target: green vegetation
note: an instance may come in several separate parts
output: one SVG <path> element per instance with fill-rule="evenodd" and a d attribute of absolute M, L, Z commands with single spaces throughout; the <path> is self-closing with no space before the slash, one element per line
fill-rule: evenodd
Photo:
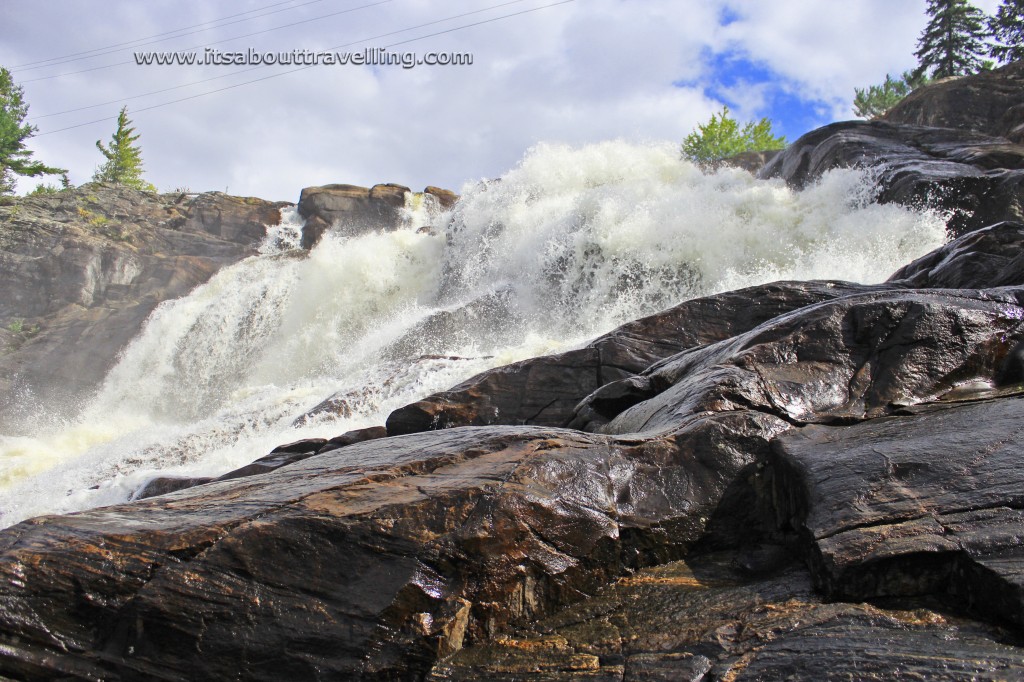
<path fill-rule="evenodd" d="M 31 196 L 36 196 L 56 194 L 69 189 L 72 187 L 67 175 L 62 173 L 61 178 L 61 184 L 59 187 L 55 185 L 47 183 L 38 185 L 26 195 Z"/>
<path fill-rule="evenodd" d="M 887 74 L 884 83 L 863 88 L 855 88 L 854 108 L 856 117 L 872 119 L 880 117 L 914 90 L 931 81 L 925 76 L 915 77 L 912 72 L 906 71 L 897 80 Z"/>
<path fill-rule="evenodd" d="M 713 115 L 708 123 L 700 125 L 684 139 L 681 148 L 681 157 L 701 165 L 706 165 L 715 161 L 744 152 L 775 150 L 785 148 L 786 138 L 772 134 L 771 123 L 766 117 L 755 123 L 750 121 L 742 126 L 734 119 L 730 117 L 728 107 L 723 107 L 722 111 Z"/>
<path fill-rule="evenodd" d="M 0 67 L 0 195 L 13 193 L 17 176 L 35 177 L 43 175 L 64 174 L 67 170 L 47 166 L 43 163 L 32 160 L 32 152 L 26 148 L 26 141 L 36 132 L 36 127 L 24 122 L 28 112 L 29 106 L 24 100 L 22 87 L 15 85 L 10 73 L 6 68 Z"/>
<path fill-rule="evenodd" d="M 91 227 L 101 227 L 110 223 L 110 219 L 105 216 L 97 214 L 87 209 L 80 207 L 77 208 L 77 213 L 79 217 L 87 221 L 87 224 Z"/>
<path fill-rule="evenodd" d="M 929 0 L 927 13 L 930 18 L 918 42 L 918 51 L 914 54 L 918 59 L 919 66 L 914 72 L 915 78 L 927 75 L 934 79 L 973 74 L 982 69 L 982 58 L 987 52 L 985 43 L 987 23 L 985 15 L 967 0 Z"/>
<path fill-rule="evenodd" d="M 1024 59 L 1024 0 L 1003 0 L 995 15 L 988 20 L 988 28 L 994 41 L 988 53 L 1002 64 Z"/>
<path fill-rule="evenodd" d="M 134 131 L 126 113 L 126 107 L 122 107 L 118 117 L 116 129 L 108 147 L 98 140 L 95 144 L 107 161 L 97 169 L 93 176 L 93 181 L 119 184 L 146 191 L 156 191 L 155 187 L 142 178 L 143 166 L 140 147 L 136 143 L 139 137 Z"/>

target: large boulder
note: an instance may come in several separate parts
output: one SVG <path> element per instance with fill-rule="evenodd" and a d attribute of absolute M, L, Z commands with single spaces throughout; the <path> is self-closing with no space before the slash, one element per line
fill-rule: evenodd
<path fill-rule="evenodd" d="M 884 203 L 894 202 L 917 208 L 930 207 L 947 212 L 949 232 L 955 236 L 1005 220 L 1024 221 L 1024 146 L 1011 143 L 1005 139 L 967 131 L 896 124 L 883 121 L 852 121 L 832 124 L 802 136 L 760 170 L 759 178 L 780 178 L 798 189 L 814 183 L 825 173 L 836 168 L 859 168 L 868 171 L 876 185 L 877 200 Z"/>
<path fill-rule="evenodd" d="M 1005 138 L 1016 143 L 1024 143 L 1024 62 L 1015 62 L 997 69 L 985 70 L 967 77 L 944 79 L 918 89 L 888 111 L 881 119 L 895 123 L 968 130 Z"/>
<path fill-rule="evenodd" d="M 970 402 L 920 408 L 901 415 L 849 426 L 810 426 L 784 435 L 776 443 L 770 475 L 780 507 L 780 522 L 800 530 L 809 545 L 808 554 L 816 582 L 831 599 L 869 599 L 914 596 L 924 594 L 940 595 L 961 608 L 1024 628 L 1024 468 L 1020 467 L 1024 446 L 1022 389 L 1017 385 L 1013 398 L 993 401 L 980 394 Z"/>
<path fill-rule="evenodd" d="M 751 463 L 754 450 L 767 457 L 767 440 L 757 435 L 781 427 L 761 415 L 722 415 L 697 430 L 662 439 L 619 438 L 532 427 L 463 428 L 358 443 L 310 457 L 265 474 L 214 483 L 126 505 L 24 522 L 0 535 L 0 673 L 20 679 L 52 679 L 56 677 L 280 680 L 322 678 L 419 679 L 437 658 L 554 612 L 632 569 L 679 558 L 695 542 L 729 480 Z M 737 438 L 753 447 L 728 446 Z"/>
<path fill-rule="evenodd" d="M 302 190 L 297 208 L 299 213 L 306 221 L 303 231 L 302 248 L 312 248 L 327 230 L 334 228 L 342 235 L 353 236 L 369 231 L 395 229 L 401 223 L 401 209 L 405 206 L 406 196 L 410 191 L 407 187 L 395 184 L 379 184 L 369 188 L 345 184 L 332 184 L 316 187 L 309 187 Z"/>

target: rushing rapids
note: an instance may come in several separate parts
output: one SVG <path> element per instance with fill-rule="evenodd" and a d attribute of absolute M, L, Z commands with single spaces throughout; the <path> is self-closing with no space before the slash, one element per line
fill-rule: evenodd
<path fill-rule="evenodd" d="M 154 475 L 215 475 L 248 463 L 283 442 L 381 424 L 391 410 L 487 369 L 526 357 L 569 348 L 626 321 L 693 297 L 779 279 L 840 279 L 869 283 L 883 280 L 898 267 L 943 243 L 946 220 L 935 212 L 874 203 L 869 179 L 856 171 L 835 171 L 802 192 L 730 168 L 707 174 L 678 158 L 674 146 L 610 142 L 578 148 L 539 146 L 500 180 L 467 186 L 455 209 L 443 213 L 420 201 L 409 201 L 405 228 L 344 238 L 328 233 L 310 253 L 297 248 L 301 223 L 293 211 L 269 231 L 258 255 L 227 268 L 186 297 L 160 305 L 93 398 L 76 415 L 37 414 L 15 435 L 0 436 L 0 526 L 40 514 L 78 510 L 126 500 Z M 340 396 L 340 408 L 310 416 L 309 411 L 330 396 Z"/>

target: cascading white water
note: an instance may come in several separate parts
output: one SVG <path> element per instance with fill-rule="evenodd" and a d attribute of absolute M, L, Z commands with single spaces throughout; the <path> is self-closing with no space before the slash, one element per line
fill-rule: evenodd
<path fill-rule="evenodd" d="M 216 475 L 245 464 L 285 442 L 383 423 L 390 411 L 493 366 L 578 345 L 616 325 L 692 297 L 773 280 L 824 278 L 877 283 L 908 261 L 940 245 L 946 236 L 943 215 L 871 202 L 871 184 L 860 172 L 836 170 L 802 193 L 731 168 L 708 174 L 678 159 L 675 146 L 609 142 L 582 147 L 538 146 L 500 180 L 466 187 L 454 212 L 428 214 L 425 207 L 409 208 L 408 228 L 344 239 L 330 233 L 308 254 L 296 248 L 300 226 L 294 211 L 268 233 L 260 254 L 227 268 L 184 298 L 160 304 L 82 413 L 62 425 L 31 437 L 0 436 L 0 527 L 41 513 L 64 512 L 124 501 L 153 475 Z M 303 418 L 312 408 L 333 395 L 339 408 Z"/>

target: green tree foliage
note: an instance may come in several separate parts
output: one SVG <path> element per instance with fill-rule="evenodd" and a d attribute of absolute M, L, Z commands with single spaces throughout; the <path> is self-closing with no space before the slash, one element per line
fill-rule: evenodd
<path fill-rule="evenodd" d="M 996 42 L 990 46 L 989 54 L 1001 63 L 1007 63 L 1024 59 L 1024 0 L 1003 0 L 995 15 L 988 20 L 989 31 Z"/>
<path fill-rule="evenodd" d="M 35 126 L 23 122 L 30 108 L 24 100 L 22 87 L 15 85 L 10 73 L 6 68 L 0 67 L 0 195 L 13 193 L 17 175 L 31 177 L 43 175 L 66 173 L 66 170 L 47 166 L 43 163 L 32 160 L 32 152 L 25 147 L 26 140 L 32 136 L 36 130 Z"/>
<path fill-rule="evenodd" d="M 986 19 L 984 14 L 966 0 L 929 0 L 927 13 L 930 18 L 918 42 L 918 51 L 914 53 L 920 66 L 913 72 L 915 77 L 927 75 L 935 79 L 972 74 L 982 67 L 982 56 L 988 51 L 985 44 L 986 34 Z"/>
<path fill-rule="evenodd" d="M 757 122 L 748 122 L 741 127 L 739 123 L 729 115 L 729 110 L 726 105 L 719 114 L 713 114 L 709 122 L 705 124 L 698 124 L 697 128 L 684 139 L 681 148 L 681 157 L 702 165 L 747 151 L 761 151 L 783 149 L 787 142 L 783 136 L 776 137 L 771 131 L 771 123 L 766 117 Z"/>
<path fill-rule="evenodd" d="M 140 148 L 136 143 L 140 136 L 135 133 L 126 112 L 126 107 L 122 107 L 117 120 L 117 126 L 108 147 L 98 140 L 95 144 L 107 160 L 94 172 L 93 181 L 114 183 L 146 191 L 155 191 L 155 187 L 142 178 L 143 165 Z"/>
<path fill-rule="evenodd" d="M 916 77 L 912 72 L 906 71 L 897 80 L 887 74 L 884 83 L 863 88 L 855 88 L 854 109 L 857 117 L 872 119 L 880 117 L 914 90 L 928 83 L 930 79 L 923 75 Z"/>

